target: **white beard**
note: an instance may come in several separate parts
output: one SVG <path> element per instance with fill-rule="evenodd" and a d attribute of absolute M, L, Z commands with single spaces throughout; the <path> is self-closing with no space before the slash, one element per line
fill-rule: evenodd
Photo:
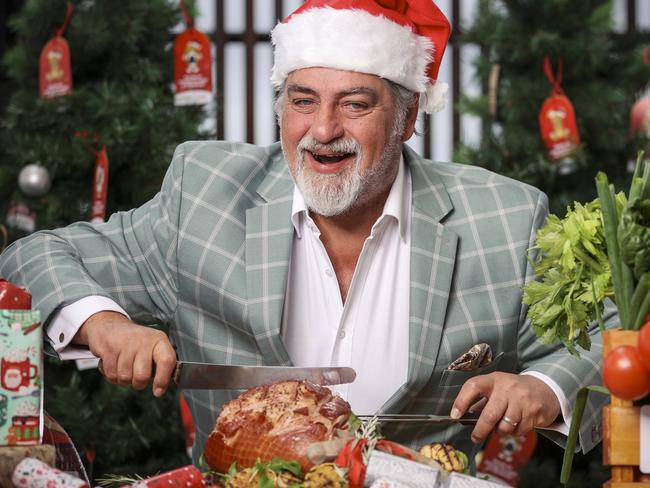
<path fill-rule="evenodd" d="M 394 156 L 399 153 L 399 146 L 397 138 L 393 139 L 385 148 L 380 160 L 362 174 L 359 168 L 363 155 L 361 145 L 354 139 L 334 141 L 328 144 L 321 144 L 314 140 L 312 136 L 307 135 L 300 140 L 296 150 L 297 154 L 295 164 L 288 164 L 295 182 L 302 194 L 308 208 L 317 214 L 328 217 L 342 214 L 355 207 L 366 203 L 385 189 L 386 184 L 392 182 L 396 172 L 394 164 Z M 311 170 L 305 160 L 305 151 L 315 152 L 350 153 L 355 155 L 354 164 L 348 164 L 341 172 L 334 174 L 320 174 Z"/>

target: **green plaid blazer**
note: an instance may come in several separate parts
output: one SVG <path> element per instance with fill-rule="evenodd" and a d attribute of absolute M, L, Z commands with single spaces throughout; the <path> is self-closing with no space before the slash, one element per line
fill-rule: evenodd
<path fill-rule="evenodd" d="M 159 193 L 151 201 L 136 209 L 115 214 L 104 224 L 76 223 L 65 228 L 36 233 L 8 247 L 0 261 L 0 275 L 29 289 L 43 316 L 92 293 L 113 298 L 139 323 L 167 323 L 181 360 L 242 364 L 290 365 L 290 361 L 279 334 L 294 229 L 290 219 L 294 186 L 278 143 L 267 147 L 211 141 L 185 143 L 178 147 Z M 410 344 L 408 381 L 382 407 L 381 411 L 447 414 L 463 383 L 470 377 L 498 370 L 510 372 L 537 370 L 554 379 L 572 403 L 579 387 L 599 383 L 600 336 L 594 334 L 592 351 L 577 359 L 561 349 L 540 345 L 525 319 L 526 311 L 521 302 L 523 285 L 532 275 L 526 253 L 548 212 L 546 195 L 529 186 L 473 166 L 430 162 L 405 147 L 404 156 L 412 176 L 412 232 L 409 337 Z M 194 457 L 196 462 L 223 403 L 237 395 L 235 391 L 186 391 L 197 429 Z M 467 426 L 435 427 L 420 425 L 384 430 L 390 438 L 415 446 L 434 440 L 447 440 L 469 453 L 472 449 Z M 446 366 L 474 344 L 484 342 L 493 346 L 494 362 L 473 372 L 448 371 Z M 581 445 L 586 451 L 601 439 L 598 398 L 590 400 L 581 431 Z"/>

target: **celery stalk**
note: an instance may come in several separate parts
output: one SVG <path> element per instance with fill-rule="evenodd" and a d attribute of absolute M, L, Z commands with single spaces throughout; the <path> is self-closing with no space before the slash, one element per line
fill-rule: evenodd
<path fill-rule="evenodd" d="M 617 235 L 618 223 L 619 219 L 615 201 L 613 186 L 609 184 L 606 174 L 599 172 L 595 179 L 602 212 L 604 232 L 607 245 L 607 252 L 612 274 L 613 288 L 622 328 L 627 329 L 632 327 L 630 319 L 630 306 L 634 281 L 632 273 L 628 266 L 622 261 Z"/>

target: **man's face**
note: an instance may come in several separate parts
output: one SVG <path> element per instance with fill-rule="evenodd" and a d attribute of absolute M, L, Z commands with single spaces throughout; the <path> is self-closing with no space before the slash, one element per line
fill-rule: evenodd
<path fill-rule="evenodd" d="M 307 68 L 294 71 L 288 76 L 280 116 L 282 147 L 291 172 L 309 208 L 320 215 L 329 216 L 342 214 L 357 206 L 372 204 L 380 198 L 385 198 L 397 172 L 402 142 L 412 135 L 415 116 L 409 117 L 401 129 L 396 123 L 397 113 L 393 95 L 387 83 L 374 75 L 324 68 Z"/>

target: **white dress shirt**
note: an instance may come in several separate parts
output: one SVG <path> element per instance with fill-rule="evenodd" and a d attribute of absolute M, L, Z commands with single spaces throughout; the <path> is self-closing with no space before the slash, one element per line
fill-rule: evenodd
<path fill-rule="evenodd" d="M 349 366 L 355 369 L 357 377 L 354 383 L 332 388 L 350 403 L 353 411 L 362 414 L 374 413 L 406 382 L 408 373 L 409 335 L 410 247 L 410 175 L 401 160 L 397 176 L 388 196 L 381 215 L 372 227 L 370 235 L 365 241 L 352 278 L 345 303 L 342 302 L 340 288 L 329 257 L 320 238 L 320 232 L 309 215 L 302 195 L 296 186 L 293 199 L 292 220 L 296 231 L 293 243 L 282 325 L 282 338 L 292 362 L 297 366 Z"/>

